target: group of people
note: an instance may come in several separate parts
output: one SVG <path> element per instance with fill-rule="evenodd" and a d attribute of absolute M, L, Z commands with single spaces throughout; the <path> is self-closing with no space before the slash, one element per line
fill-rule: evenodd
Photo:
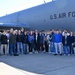
<path fill-rule="evenodd" d="M 46 52 L 51 53 L 55 55 L 59 55 L 58 54 L 62 55 L 66 55 L 70 56 L 70 55 L 74 54 L 75 41 L 75 37 L 73 32 L 70 32 L 70 33 L 66 30 L 63 31 L 63 32 L 60 30 L 55 30 L 53 29 L 48 32 L 50 33 L 47 33 L 43 31 L 37 31 L 39 30 L 31 31 L 26 31 L 22 28 L 21 30 L 13 30 L 13 28 L 11 28 L 10 31 L 5 31 L 5 30 L 1 33 L 0 34 L 0 55 L 5 55 L 3 54 L 7 55 L 11 55 L 11 56 L 13 55 L 26 54 L 30 53 L 29 54 L 35 53 Z"/>

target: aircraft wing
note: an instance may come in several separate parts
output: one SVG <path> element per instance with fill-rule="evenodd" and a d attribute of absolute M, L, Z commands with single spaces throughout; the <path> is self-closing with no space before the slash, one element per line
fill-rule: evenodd
<path fill-rule="evenodd" d="M 19 28 L 17 27 L 29 28 L 29 25 L 24 23 L 0 23 L 0 27 L 14 27 Z"/>

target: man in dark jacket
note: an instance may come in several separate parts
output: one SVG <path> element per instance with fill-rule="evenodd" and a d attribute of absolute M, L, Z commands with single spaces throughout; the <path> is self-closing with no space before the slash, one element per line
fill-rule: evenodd
<path fill-rule="evenodd" d="M 74 54 L 74 50 L 75 42 L 75 37 L 73 32 L 70 32 L 71 40 L 70 38 L 71 42 L 70 50 L 70 54 Z"/>
<path fill-rule="evenodd" d="M 26 54 L 27 53 L 27 49 L 28 41 L 28 36 L 26 31 L 25 31 L 23 36 L 22 34 L 22 38 L 23 48 L 23 53 Z"/>
<path fill-rule="evenodd" d="M 35 49 L 35 53 L 38 53 L 40 49 L 40 39 L 38 31 L 35 31 L 34 36 L 34 41 Z"/>
<path fill-rule="evenodd" d="M 17 54 L 16 45 L 16 38 L 15 31 L 14 31 L 10 34 L 9 41 L 10 53 L 10 55 L 15 54 L 13 55 Z"/>
<path fill-rule="evenodd" d="M 22 39 L 21 31 L 19 29 L 17 36 L 17 46 L 18 54 L 22 54 L 23 52 L 23 50 Z"/>
<path fill-rule="evenodd" d="M 40 44 L 40 51 L 43 51 L 44 49 L 43 45 L 44 43 L 44 33 L 43 35 L 41 31 L 39 34 L 39 38 L 40 40 L 39 39 L 40 43 L 39 46 Z"/>
<path fill-rule="evenodd" d="M 64 55 L 68 54 L 68 57 L 70 55 L 70 51 L 71 41 L 71 36 L 69 35 L 67 35 L 66 31 L 62 39 L 63 47 L 64 51 Z"/>
<path fill-rule="evenodd" d="M 5 30 L 1 36 L 1 54 L 4 54 L 3 49 L 4 47 L 5 51 L 5 54 L 8 54 L 9 52 L 7 48 L 7 40 L 8 40 L 6 35 Z"/>

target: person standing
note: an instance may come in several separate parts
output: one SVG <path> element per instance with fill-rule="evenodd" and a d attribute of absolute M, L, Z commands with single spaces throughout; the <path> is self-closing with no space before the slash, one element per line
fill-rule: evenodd
<path fill-rule="evenodd" d="M 62 35 L 59 33 L 58 29 L 56 32 L 55 30 L 54 37 L 54 41 L 55 51 L 55 55 L 59 54 L 57 53 L 59 52 L 61 56 L 62 54 Z"/>
<path fill-rule="evenodd" d="M 71 40 L 70 52 L 70 54 L 74 54 L 74 48 L 73 48 L 75 41 L 75 37 L 73 32 L 70 32 Z"/>
<path fill-rule="evenodd" d="M 19 29 L 17 36 L 17 46 L 18 54 L 22 54 L 23 52 L 23 50 L 22 39 L 21 31 Z"/>
<path fill-rule="evenodd" d="M 8 55 L 9 54 L 9 50 L 7 48 L 7 41 L 8 39 L 6 35 L 5 30 L 1 36 L 1 55 L 3 55 L 4 53 L 4 51 L 6 56 L 6 53 Z M 5 51 L 3 50 L 5 49 Z"/>
<path fill-rule="evenodd" d="M 36 30 L 34 34 L 34 48 L 35 46 L 34 50 L 35 48 L 35 53 L 38 53 L 40 49 L 39 42 L 40 42 L 39 35 L 38 31 Z"/>
<path fill-rule="evenodd" d="M 29 51 L 31 55 L 34 47 L 34 36 L 33 31 L 30 31 L 29 35 L 28 33 L 28 38 L 29 50 Z"/>
<path fill-rule="evenodd" d="M 28 36 L 26 31 L 25 31 L 23 36 L 22 34 L 22 38 L 23 48 L 23 53 L 26 54 L 27 54 L 27 50 L 28 40 Z"/>
<path fill-rule="evenodd" d="M 17 39 L 16 33 L 17 32 L 13 31 L 9 38 L 10 50 L 10 55 L 16 55 L 17 54 L 16 45 L 16 37 Z"/>
<path fill-rule="evenodd" d="M 39 38 L 40 40 L 39 39 L 40 43 L 39 46 L 40 44 L 40 51 L 42 52 L 44 49 L 43 45 L 44 43 L 44 34 L 43 36 L 42 32 L 39 33 Z"/>
<path fill-rule="evenodd" d="M 49 36 L 50 46 L 49 53 L 50 53 L 54 54 L 55 50 L 54 43 L 54 30 L 51 30 Z"/>
<path fill-rule="evenodd" d="M 65 32 L 63 37 L 62 40 L 64 52 L 64 56 L 65 55 L 69 54 L 67 55 L 70 56 L 70 50 L 71 42 L 71 38 L 69 34 L 68 36 L 66 32 Z"/>

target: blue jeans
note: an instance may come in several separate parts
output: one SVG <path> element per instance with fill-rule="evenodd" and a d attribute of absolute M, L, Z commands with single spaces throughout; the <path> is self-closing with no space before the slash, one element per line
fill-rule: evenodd
<path fill-rule="evenodd" d="M 70 47 L 68 46 L 64 46 L 64 54 L 70 54 Z"/>
<path fill-rule="evenodd" d="M 27 44 L 23 44 L 23 53 L 26 54 L 27 52 Z"/>
<path fill-rule="evenodd" d="M 15 54 L 17 53 L 16 46 L 16 44 L 9 44 L 10 52 L 9 50 L 10 55 Z"/>
<path fill-rule="evenodd" d="M 55 49 L 55 54 L 58 54 L 58 51 L 61 55 L 62 53 L 62 43 L 60 42 L 58 43 L 54 43 Z"/>
<path fill-rule="evenodd" d="M 70 48 L 70 54 L 74 54 L 74 49 L 72 45 L 70 46 L 71 50 Z"/>
<path fill-rule="evenodd" d="M 52 42 L 50 42 L 50 50 L 51 52 L 55 52 L 54 45 L 54 43 Z"/>
<path fill-rule="evenodd" d="M 23 52 L 23 47 L 22 42 L 17 42 L 17 50 L 19 54 L 22 54 Z"/>

